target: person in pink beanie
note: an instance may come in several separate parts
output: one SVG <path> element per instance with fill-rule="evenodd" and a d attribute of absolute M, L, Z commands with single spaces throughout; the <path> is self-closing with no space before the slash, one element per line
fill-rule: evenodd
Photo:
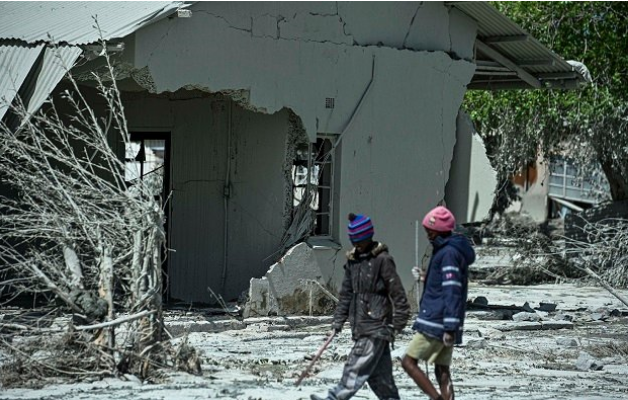
<path fill-rule="evenodd" d="M 454 393 L 450 370 L 454 345 L 462 343 L 463 326 L 466 308 L 468 276 L 468 268 L 475 260 L 475 253 L 468 239 L 461 235 L 452 233 L 456 224 L 454 215 L 446 207 L 440 206 L 428 211 L 423 220 L 423 226 L 432 245 L 432 255 L 425 279 L 425 289 L 421 300 L 418 314 L 412 327 L 416 332 L 408 347 L 402 362 L 403 368 L 415 382 L 432 400 L 454 400 Z M 418 365 L 418 359 L 435 364 L 435 372 L 440 392 L 435 387 L 425 373 Z"/>

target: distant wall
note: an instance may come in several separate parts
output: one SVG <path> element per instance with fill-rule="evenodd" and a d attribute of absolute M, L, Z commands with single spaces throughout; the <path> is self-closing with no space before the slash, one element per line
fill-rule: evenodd
<path fill-rule="evenodd" d="M 456 141 L 453 160 L 447 184 L 445 197 L 447 206 L 455 215 L 458 223 L 480 222 L 487 217 L 492 204 L 497 183 L 496 173 L 489 161 L 483 141 L 475 130 L 469 115 L 461 111 L 457 118 L 457 126 Z"/>
<path fill-rule="evenodd" d="M 517 212 L 527 214 L 537 223 L 541 223 L 546 221 L 548 214 L 548 206 L 549 182 L 550 172 L 547 163 L 544 158 L 540 157 L 534 163 L 523 170 L 516 176 L 512 180 L 518 189 L 521 200 L 514 202 L 507 210 L 507 212 Z"/>

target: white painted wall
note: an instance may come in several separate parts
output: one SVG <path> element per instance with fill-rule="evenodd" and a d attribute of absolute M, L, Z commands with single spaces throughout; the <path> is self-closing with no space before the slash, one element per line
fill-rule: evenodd
<path fill-rule="evenodd" d="M 457 129 L 455 149 L 445 196 L 447 206 L 454 214 L 458 223 L 481 222 L 488 216 L 492 204 L 497 183 L 496 173 L 489 161 L 483 141 L 476 131 L 468 114 L 460 111 L 457 118 Z"/>
<path fill-rule="evenodd" d="M 412 282 L 409 270 L 414 263 L 414 223 L 443 198 L 455 141 L 456 117 L 464 93 L 474 71 L 474 64 L 459 58 L 471 57 L 476 24 L 457 13 L 452 13 L 441 3 L 341 3 L 336 7 L 336 3 L 227 3 L 199 2 L 192 6 L 193 16 L 188 19 L 166 19 L 138 31 L 134 36 L 135 68 L 148 67 L 157 92 L 172 92 L 189 85 L 212 92 L 240 89 L 248 92 L 250 105 L 269 115 L 288 107 L 300 117 L 311 140 L 319 133 L 344 133 L 341 150 L 339 214 L 342 222 L 349 212 L 359 212 L 372 216 L 377 238 L 389 244 L 408 290 Z M 274 137 L 281 128 L 286 115 L 278 114 L 264 130 L 257 127 L 259 115 L 242 124 L 247 146 L 256 150 L 237 157 L 243 163 L 265 151 L 273 155 L 268 159 L 260 158 L 266 168 L 241 175 L 253 197 L 245 208 L 256 218 L 263 216 L 258 224 L 242 226 L 232 234 L 246 237 L 241 252 L 258 251 L 262 235 L 281 235 L 281 218 L 272 221 L 266 218 L 277 215 L 276 210 L 266 203 L 283 192 L 281 169 L 273 164 L 284 149 L 284 142 Z M 190 251 L 200 251 L 201 244 L 216 240 L 219 229 L 202 229 L 218 218 L 213 216 L 202 223 L 194 219 L 194 207 L 202 207 L 207 198 L 211 207 L 222 207 L 222 198 L 209 195 L 211 188 L 201 192 L 190 192 L 189 220 L 199 241 Z M 187 102 L 171 121 L 184 136 L 192 128 L 196 137 L 207 133 L 206 127 L 213 123 L 208 109 Z M 202 138 L 208 143 L 177 153 L 191 164 L 209 162 L 201 155 L 210 148 L 219 148 L 217 158 L 224 154 L 224 138 Z M 243 258 L 233 263 L 230 255 L 230 276 L 237 275 L 244 281 L 263 274 L 256 266 L 244 266 L 246 256 L 233 254 Z M 207 275 L 215 276 L 218 270 L 214 259 L 222 257 L 222 253 L 204 247 L 201 260 L 209 263 Z M 210 163 L 203 174 L 220 179 L 224 174 Z M 349 247 L 343 222 L 336 233 L 344 247 Z M 246 288 L 235 283 L 227 289 L 227 299 Z M 203 283 L 194 282 L 198 287 L 188 293 L 190 298 L 200 295 Z M 335 97 L 335 109 L 325 109 L 326 97 Z M 352 114 L 364 94 L 363 104 L 347 129 Z M 422 234 L 420 250 L 421 256 L 428 243 Z M 187 282 L 200 279 L 188 274 L 180 277 Z M 407 25 L 399 22 L 395 15 L 406 15 Z M 268 184 L 251 182 L 255 179 L 268 179 Z M 329 264 L 329 272 L 338 270 L 338 265 Z M 341 255 L 335 264 L 344 263 Z"/>
<path fill-rule="evenodd" d="M 537 223 L 542 223 L 546 221 L 548 213 L 549 175 L 550 175 L 547 163 L 543 157 L 539 157 L 531 167 L 512 179 L 518 189 L 520 200 L 515 202 L 505 211 L 510 212 L 516 212 L 528 215 Z"/>

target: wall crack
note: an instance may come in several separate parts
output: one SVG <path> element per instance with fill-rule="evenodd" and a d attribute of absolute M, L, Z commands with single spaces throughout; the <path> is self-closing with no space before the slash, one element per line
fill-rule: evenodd
<path fill-rule="evenodd" d="M 229 28 L 249 33 L 253 34 L 252 33 L 252 29 L 248 29 L 239 27 L 232 25 L 230 21 L 226 18 L 220 15 L 215 14 L 207 11 L 205 10 L 197 10 L 196 13 L 203 13 L 223 21 L 227 24 Z"/>
<path fill-rule="evenodd" d="M 417 6 L 413 16 L 411 20 L 410 21 L 410 26 L 408 26 L 408 32 L 406 32 L 406 37 L 403 38 L 403 44 L 400 46 L 405 49 L 406 47 L 406 43 L 408 40 L 408 36 L 410 36 L 410 32 L 412 31 L 412 27 L 414 26 L 414 21 L 419 13 L 419 10 L 423 7 L 423 3 L 424 2 L 420 1 L 418 6 Z"/>

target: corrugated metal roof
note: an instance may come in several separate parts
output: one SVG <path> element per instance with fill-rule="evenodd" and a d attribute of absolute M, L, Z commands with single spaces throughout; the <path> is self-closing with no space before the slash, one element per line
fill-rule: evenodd
<path fill-rule="evenodd" d="M 478 36 L 476 40 L 476 60 L 478 68 L 469 88 L 476 89 L 525 88 L 535 87 L 531 84 L 531 77 L 539 82 L 541 87 L 556 87 L 575 88 L 586 80 L 568 63 L 561 57 L 546 47 L 503 14 L 498 11 L 486 2 L 452 2 L 447 4 L 458 9 L 473 19 L 478 22 Z M 506 65 L 510 60 L 515 67 Z"/>
<path fill-rule="evenodd" d="M 0 104 L 0 120 L 4 115 L 8 107 L 18 93 L 26 104 L 29 112 L 33 112 L 39 109 L 49 94 L 63 77 L 66 71 L 72 67 L 82 51 L 78 46 L 96 42 L 102 38 L 107 40 L 124 37 L 147 25 L 173 13 L 178 9 L 187 6 L 184 2 L 178 1 L 144 2 L 127 2 L 117 1 L 85 2 L 0 2 L 0 40 L 6 44 L 0 47 L 0 99 L 4 98 L 4 104 Z M 59 43 L 59 48 L 47 48 L 41 59 L 37 62 L 44 44 Z M 96 27 L 97 20 L 101 33 Z M 28 82 L 24 83 L 28 76 Z"/>
<path fill-rule="evenodd" d="M 42 50 L 43 44 L 35 47 L 9 46 L 0 46 L 0 118 L 1 120 L 11 103 L 14 99 L 32 67 L 35 63 Z"/>
<path fill-rule="evenodd" d="M 59 2 L 0 2 L 0 39 L 19 40 L 24 41 L 30 44 L 50 41 L 50 36 L 54 42 L 78 45 L 96 42 L 101 38 L 95 26 L 94 17 L 97 19 L 105 39 L 119 38 L 127 35 L 147 24 L 170 14 L 183 5 L 183 2 L 164 1 L 158 2 L 109 1 Z"/>
<path fill-rule="evenodd" d="M 31 96 L 28 100 L 27 111 L 32 114 L 37 111 L 47 99 L 49 95 L 61 80 L 65 74 L 74 64 L 82 52 L 81 48 L 75 47 L 63 47 L 58 49 L 52 48 L 47 48 L 42 59 L 41 68 L 35 82 Z"/>

